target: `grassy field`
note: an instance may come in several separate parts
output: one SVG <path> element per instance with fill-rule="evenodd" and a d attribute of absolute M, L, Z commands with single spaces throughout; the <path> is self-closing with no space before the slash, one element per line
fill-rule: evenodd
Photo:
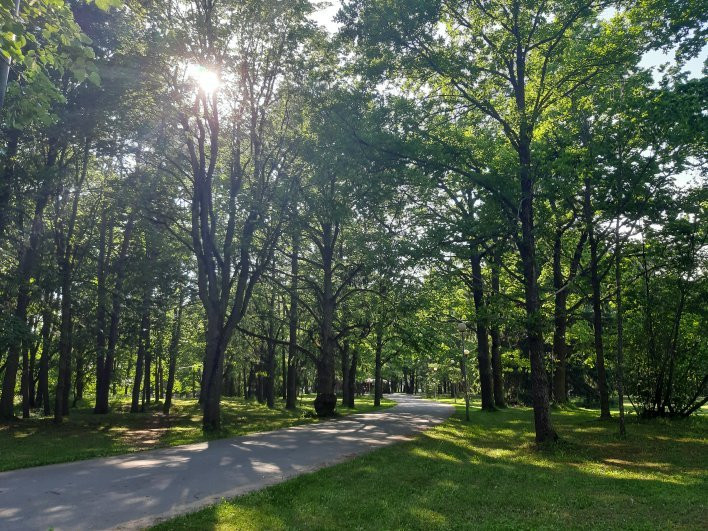
<path fill-rule="evenodd" d="M 33 418 L 0 425 L 0 471 L 113 455 L 195 442 L 281 428 L 319 421 L 314 417 L 313 396 L 303 396 L 296 411 L 287 411 L 281 401 L 272 410 L 256 402 L 224 397 L 222 404 L 222 431 L 207 436 L 202 432 L 200 408 L 195 400 L 174 400 L 170 416 L 162 415 L 160 405 L 156 404 L 145 413 L 130 414 L 128 400 L 113 403 L 113 412 L 107 415 L 94 415 L 88 405 L 72 410 L 69 418 L 62 425 L 55 425 L 51 418 Z M 337 408 L 340 415 L 369 412 L 374 409 L 372 396 L 357 397 L 355 409 Z M 395 403 L 384 399 L 381 406 L 388 407 Z"/>
<path fill-rule="evenodd" d="M 344 463 L 161 524 L 156 530 L 194 529 L 273 530 L 287 529 L 326 530 L 538 529 L 542 528 L 565 529 L 705 529 L 708 524 L 708 419 L 701 417 L 671 422 L 658 420 L 646 422 L 629 419 L 627 439 L 619 440 L 615 421 L 597 421 L 598 411 L 576 408 L 555 411 L 554 420 L 563 442 L 549 449 L 540 450 L 533 444 L 532 412 L 525 408 L 512 408 L 491 413 L 474 410 L 470 423 L 464 422 L 464 407 L 458 402 L 456 416 L 412 441 L 382 449 Z"/>

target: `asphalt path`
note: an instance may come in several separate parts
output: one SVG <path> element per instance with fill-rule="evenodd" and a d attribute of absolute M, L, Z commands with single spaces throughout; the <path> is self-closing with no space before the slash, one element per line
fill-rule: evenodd
<path fill-rule="evenodd" d="M 372 413 L 350 415 L 336 420 L 231 438 L 111 457 L 38 467 L 0 473 L 0 530 L 57 530 L 139 529 L 174 516 L 194 511 L 202 507 L 283 481 L 289 478 L 340 462 L 383 446 L 402 441 L 445 420 L 454 411 L 452 406 L 403 395 L 389 395 L 397 403 L 394 407 Z"/>

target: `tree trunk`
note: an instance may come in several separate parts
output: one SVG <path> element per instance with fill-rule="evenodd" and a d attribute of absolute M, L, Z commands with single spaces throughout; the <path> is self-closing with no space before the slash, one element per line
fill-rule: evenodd
<path fill-rule="evenodd" d="M 130 412 L 135 413 L 140 412 L 141 384 L 143 377 L 143 367 L 146 353 L 149 348 L 150 318 L 148 291 L 146 288 L 143 296 L 143 300 L 140 325 L 139 342 L 135 369 L 135 373 L 132 391 Z"/>
<path fill-rule="evenodd" d="M 129 357 L 128 362 L 127 369 L 126 369 L 124 381 L 126 382 L 124 388 L 123 396 L 127 396 L 130 386 L 128 382 L 129 382 L 131 378 L 132 368 L 132 361 L 133 363 L 132 357 Z"/>
<path fill-rule="evenodd" d="M 333 288 L 333 258 L 336 229 L 329 223 L 324 223 L 322 229 L 322 257 L 324 277 L 321 298 L 320 347 L 320 355 L 317 363 L 316 390 L 317 394 L 314 405 L 318 417 L 326 417 L 333 416 L 335 412 L 337 399 L 334 391 L 335 383 L 335 355 L 336 341 L 333 328 L 334 317 L 336 308 L 335 294 Z"/>
<path fill-rule="evenodd" d="M 281 386 L 280 395 L 283 401 L 287 400 L 287 367 L 286 354 L 285 349 L 281 349 L 281 380 L 282 378 Z"/>
<path fill-rule="evenodd" d="M 345 341 L 341 349 L 342 389 L 342 406 L 347 408 L 350 401 L 349 396 L 350 387 L 349 383 L 350 373 L 349 344 Z"/>
<path fill-rule="evenodd" d="M 69 416 L 69 398 L 71 390 L 71 376 L 73 340 L 73 309 L 72 294 L 75 254 L 74 235 L 81 192 L 88 171 L 89 141 L 86 137 L 84 146 L 82 170 L 75 183 L 70 211 L 68 218 L 64 217 L 63 211 L 65 207 L 57 199 L 57 220 L 55 230 L 55 236 L 58 266 L 59 265 L 62 296 L 60 322 L 59 355 L 59 366 L 58 371 L 56 405 L 54 414 L 55 422 L 61 422 L 63 416 Z M 64 192 L 68 198 L 68 188 Z"/>
<path fill-rule="evenodd" d="M 152 389 L 151 384 L 152 349 L 150 338 L 150 332 L 149 330 L 150 326 L 148 323 L 148 333 L 146 334 L 146 338 L 144 352 L 144 364 L 143 373 L 144 379 L 142 391 L 142 396 L 141 411 L 144 412 L 151 402 L 151 393 Z"/>
<path fill-rule="evenodd" d="M 489 342 L 487 328 L 487 323 L 488 319 L 486 306 L 484 302 L 484 291 L 481 263 L 481 256 L 473 245 L 471 260 L 472 266 L 472 280 L 473 296 L 475 307 L 475 314 L 477 345 L 477 356 L 480 380 L 482 409 L 488 411 L 494 411 L 493 380 L 489 352 Z"/>
<path fill-rule="evenodd" d="M 667 382 L 665 388 L 664 395 L 660 410 L 662 415 L 667 407 L 672 412 L 672 406 L 671 402 L 672 396 L 674 375 L 675 361 L 678 345 L 678 341 L 680 329 L 680 325 L 683 313 L 685 302 L 686 291 L 681 284 L 679 302 L 675 314 L 672 329 L 672 334 L 669 340 L 668 364 L 668 369 Z"/>
<path fill-rule="evenodd" d="M 156 383 L 156 400 L 163 400 L 164 396 L 164 379 L 163 370 L 162 347 L 162 343 L 161 338 L 158 342 L 158 346 L 156 358 L 156 371 L 155 375 Z"/>
<path fill-rule="evenodd" d="M 243 396 L 244 400 L 248 400 L 249 396 L 248 391 L 248 380 L 247 371 L 245 363 L 244 364 L 242 369 L 243 391 Z"/>
<path fill-rule="evenodd" d="M 601 300 L 601 288 L 598 267 L 598 245 L 595 235 L 593 214 L 591 206 L 591 192 L 589 179 L 585 179 L 585 213 L 590 251 L 590 270 L 592 294 L 594 341 L 596 356 L 596 366 L 600 399 L 601 419 L 607 419 L 611 417 L 609 405 L 609 395 L 606 376 L 603 339 L 603 330 Z"/>
<path fill-rule="evenodd" d="M 276 332 L 271 324 L 271 338 L 267 341 L 266 350 L 266 360 L 265 367 L 267 376 L 265 382 L 265 395 L 267 407 L 271 409 L 275 408 L 275 385 L 276 363 L 276 347 L 275 337 Z"/>
<path fill-rule="evenodd" d="M 374 407 L 380 407 L 382 394 L 382 359 L 383 337 L 383 330 L 380 324 L 376 329 L 375 360 L 374 396 Z M 411 393 L 414 392 L 412 383 L 411 384 Z M 412 375 L 410 380 L 412 381 Z M 405 375 L 405 368 L 404 373 Z"/>
<path fill-rule="evenodd" d="M 105 360 L 102 365 L 103 369 L 100 377 L 97 381 L 96 403 L 93 413 L 106 414 L 109 410 L 109 397 L 110 387 L 113 376 L 113 370 L 115 354 L 118 338 L 119 326 L 124 296 L 123 291 L 123 283 L 126 271 L 126 263 L 130 241 L 134 225 L 134 214 L 132 211 L 128 217 L 118 257 L 115 263 L 115 282 L 113 290 L 110 324 Z M 97 342 L 102 340 L 97 337 Z"/>
<path fill-rule="evenodd" d="M 540 443 L 554 441 L 558 438 L 551 422 L 548 387 L 544 357 L 544 347 L 541 305 L 538 282 L 538 275 L 536 259 L 535 231 L 533 213 L 533 205 L 534 193 L 531 172 L 530 136 L 525 127 L 521 127 L 519 147 L 521 193 L 520 212 L 522 235 L 519 245 L 524 281 L 526 319 L 526 329 L 530 355 L 532 396 L 536 441 Z"/>
<path fill-rule="evenodd" d="M 203 410 L 203 428 L 207 431 L 215 431 L 220 429 L 220 403 L 224 355 L 225 347 L 222 343 L 222 339 L 221 335 L 212 330 L 211 334 L 208 334 L 206 349 L 206 361 L 202 377 L 202 389 L 204 389 Z"/>
<path fill-rule="evenodd" d="M 568 402 L 567 385 L 567 349 L 566 340 L 567 318 L 567 292 L 565 288 L 561 262 L 562 256 L 562 230 L 556 230 L 553 255 L 553 282 L 555 294 L 554 307 L 554 324 L 553 349 L 555 364 L 553 378 L 553 393 L 554 399 L 557 403 L 564 404 Z"/>
<path fill-rule="evenodd" d="M 73 402 L 71 407 L 76 407 L 79 401 L 83 400 L 83 394 L 85 386 L 84 371 L 83 354 L 81 354 L 76 357 L 75 370 L 75 394 Z"/>
<path fill-rule="evenodd" d="M 642 241 L 642 274 L 644 286 L 645 301 L 644 310 L 644 327 L 648 345 L 649 356 L 655 367 L 660 366 L 660 372 L 657 376 L 653 401 L 653 407 L 656 412 L 659 409 L 661 402 L 663 379 L 663 363 L 659 359 L 658 352 L 656 346 L 656 335 L 654 331 L 652 314 L 653 302 L 651 295 L 650 279 L 646 256 L 646 246 L 643 238 Z M 647 227 L 645 226 L 645 232 Z"/>
<path fill-rule="evenodd" d="M 40 340 L 32 339 L 29 354 L 29 377 L 27 383 L 27 390 L 29 406 L 32 410 L 37 407 L 36 392 L 36 385 L 38 378 L 34 378 L 37 371 L 37 355 L 40 343 Z"/>
<path fill-rule="evenodd" d="M 45 305 L 42 316 L 43 321 L 41 334 L 42 338 L 42 350 L 40 362 L 37 394 L 38 398 L 37 402 L 43 407 L 43 412 L 45 416 L 49 416 L 51 412 L 49 388 L 49 363 L 51 355 L 52 312 L 51 303 L 51 295 L 49 292 L 45 297 Z"/>
<path fill-rule="evenodd" d="M 98 412 L 96 410 L 99 399 L 99 395 L 102 391 L 101 387 L 104 371 L 106 340 L 106 335 L 105 331 L 106 323 L 106 272 L 107 254 L 106 250 L 107 244 L 106 240 L 107 226 L 107 209 L 104 203 L 101 210 L 101 219 L 99 227 L 99 244 L 97 266 L 97 293 L 96 316 L 96 402 L 94 412 Z"/>
<path fill-rule="evenodd" d="M 465 402 L 465 420 L 469 422 L 470 418 L 469 410 L 470 408 L 469 382 L 467 374 L 467 358 L 465 352 L 465 344 L 464 331 L 461 332 L 460 353 L 461 351 L 460 364 L 461 375 L 463 386 L 463 390 Z"/>
<path fill-rule="evenodd" d="M 621 289 L 622 285 L 621 280 L 621 254 L 620 223 L 619 216 L 617 216 L 615 228 L 615 242 L 616 246 L 615 253 L 615 280 L 617 315 L 617 382 L 619 413 L 619 428 L 620 436 L 624 437 L 626 433 L 625 423 L 624 404 L 623 367 L 623 319 L 622 296 Z"/>
<path fill-rule="evenodd" d="M 170 411 L 174 386 L 177 360 L 179 352 L 179 344 L 181 336 L 181 320 L 183 307 L 183 294 L 181 290 L 180 293 L 178 306 L 174 311 L 174 320 L 172 333 L 170 343 L 168 350 L 169 362 L 168 374 L 163 412 L 165 415 L 169 415 Z"/>
<path fill-rule="evenodd" d="M 69 263 L 64 260 L 61 265 L 61 300 L 60 323 L 59 352 L 59 363 L 58 367 L 54 417 L 55 422 L 62 422 L 62 417 L 69 414 L 69 393 L 71 386 L 71 358 L 73 325 L 72 318 L 72 291 L 71 272 Z"/>
<path fill-rule="evenodd" d="M 30 372 L 29 353 L 29 347 L 27 344 L 28 340 L 24 340 L 22 349 L 23 353 L 21 384 L 22 396 L 22 418 L 26 419 L 30 417 L 30 381 L 32 377 Z"/>
<path fill-rule="evenodd" d="M 31 288 L 30 281 L 33 275 L 43 227 L 43 213 L 49 198 L 49 184 L 45 183 L 39 193 L 35 206 L 35 210 L 28 240 L 21 253 L 17 275 L 18 287 L 17 301 L 14 312 L 15 322 L 20 326 L 26 327 Z M 14 419 L 14 400 L 16 381 L 22 345 L 22 334 L 15 334 L 9 347 L 0 399 L 0 420 Z M 47 166 L 53 166 L 57 155 L 51 155 Z"/>
<path fill-rule="evenodd" d="M 355 349 L 352 354 L 351 361 L 351 366 L 349 372 L 349 378 L 348 401 L 345 407 L 351 408 L 355 408 L 356 384 L 357 371 L 358 359 L 358 351 Z"/>
<path fill-rule="evenodd" d="M 296 409 L 297 389 L 297 330 L 299 322 L 298 319 L 298 286 L 299 264 L 300 236 L 299 230 L 294 232 L 293 239 L 291 266 L 290 303 L 288 320 L 289 326 L 288 353 L 288 371 L 287 386 L 286 409 Z"/>
<path fill-rule="evenodd" d="M 501 355 L 501 345 L 499 323 L 500 316 L 495 315 L 494 320 L 490 328 L 490 332 L 492 343 L 492 354 L 491 358 L 494 392 L 494 398 L 495 406 L 499 408 L 506 408 L 503 377 L 503 369 Z M 494 264 L 492 265 L 491 282 L 492 292 L 495 299 L 495 306 L 500 292 L 499 279 L 499 272 L 501 265 L 501 252 L 495 249 L 494 258 Z"/>

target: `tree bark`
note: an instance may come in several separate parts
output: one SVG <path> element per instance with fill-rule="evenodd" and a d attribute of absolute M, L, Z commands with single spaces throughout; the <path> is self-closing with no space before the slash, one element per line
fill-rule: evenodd
<path fill-rule="evenodd" d="M 275 336 L 276 332 L 272 323 L 269 333 L 269 339 L 266 345 L 266 352 L 265 367 L 267 375 L 265 381 L 265 396 L 267 407 L 271 409 L 275 408 L 275 385 L 276 363 L 276 353 L 277 345 L 275 341 Z"/>
<path fill-rule="evenodd" d="M 680 296 L 674 317 L 671 336 L 669 340 L 668 359 L 668 372 L 664 395 L 660 411 L 663 415 L 667 407 L 673 413 L 671 400 L 672 398 L 674 374 L 675 362 L 678 345 L 678 341 L 680 329 L 680 325 L 683 313 L 685 303 L 686 291 L 682 284 L 680 290 Z"/>
<path fill-rule="evenodd" d="M 150 340 L 150 331 L 148 330 L 147 338 L 144 349 L 143 374 L 144 379 L 142 393 L 141 411 L 146 411 L 146 408 L 150 405 L 152 396 L 151 374 L 152 360 L 152 346 Z M 148 324 L 148 329 L 151 327 Z"/>
<path fill-rule="evenodd" d="M 179 348 L 179 344 L 181 336 L 181 322 L 183 307 L 183 290 L 180 291 L 178 306 L 174 311 L 174 319 L 172 331 L 168 352 L 169 359 L 168 374 L 165 396 L 165 401 L 163 405 L 163 414 L 169 415 L 171 406 Z"/>
<path fill-rule="evenodd" d="M 621 277 L 621 257 L 620 220 L 618 215 L 616 220 L 615 229 L 615 281 L 617 313 L 617 382 L 619 413 L 619 432 L 622 437 L 626 436 L 624 404 L 623 365 L 623 319 L 622 296 L 621 290 L 622 286 Z"/>
<path fill-rule="evenodd" d="M 24 339 L 22 348 L 23 354 L 21 383 L 22 397 L 22 418 L 26 419 L 30 417 L 30 381 L 32 377 L 30 372 L 29 353 L 29 345 L 27 345 L 28 341 Z"/>
<path fill-rule="evenodd" d="M 494 320 L 490 328 L 490 332 L 492 343 L 492 354 L 491 358 L 494 390 L 494 398 L 495 406 L 499 408 L 506 408 L 503 377 L 503 368 L 501 356 L 501 349 L 500 330 L 498 321 L 500 316 L 495 315 Z M 500 293 L 499 276 L 499 272 L 501 265 L 501 252 L 495 249 L 494 258 L 494 262 L 492 266 L 491 281 L 492 294 L 497 300 Z"/>
<path fill-rule="evenodd" d="M 591 192 L 589 179 L 585 178 L 585 202 L 584 206 L 590 252 L 590 270 L 592 294 L 594 341 L 596 356 L 596 366 L 598 382 L 598 388 L 600 399 L 601 419 L 607 419 L 611 418 L 609 403 L 609 395 L 607 383 L 604 354 L 603 331 L 601 299 L 601 288 L 598 267 L 598 245 L 595 235 L 593 214 L 591 204 Z"/>
<path fill-rule="evenodd" d="M 63 417 L 69 414 L 69 393 L 71 386 L 71 358 L 73 325 L 72 318 L 72 287 L 70 267 L 68 261 L 61 261 L 61 300 L 60 323 L 59 352 L 59 359 L 55 400 L 54 419 L 57 423 L 61 422 Z"/>
<path fill-rule="evenodd" d="M 493 389 L 494 389 L 492 372 L 489 354 L 489 341 L 487 327 L 488 316 L 487 315 L 487 310 L 484 300 L 484 290 L 481 263 L 481 255 L 473 245 L 471 258 L 472 268 L 472 280 L 473 296 L 475 308 L 475 315 L 477 346 L 477 357 L 480 379 L 482 410 L 491 411 L 495 410 Z"/>
<path fill-rule="evenodd" d="M 321 417 L 328 417 L 334 415 L 336 407 L 336 395 L 334 391 L 335 377 L 335 358 L 336 341 L 333 326 L 336 302 L 333 286 L 333 265 L 334 247 L 338 230 L 330 223 L 322 223 L 322 245 L 323 283 L 320 303 L 321 307 L 320 338 L 320 354 L 316 366 L 317 371 L 316 382 L 316 390 L 317 394 L 314 405 L 317 415 Z"/>
<path fill-rule="evenodd" d="M 298 309 L 298 288 L 300 240 L 300 234 L 299 230 L 295 230 L 293 234 L 292 246 L 291 269 L 291 283 L 289 292 L 290 298 L 289 314 L 288 319 L 289 330 L 288 349 L 288 367 L 287 386 L 286 409 L 296 409 L 297 389 L 297 330 L 299 322 Z"/>
<path fill-rule="evenodd" d="M 106 350 L 105 360 L 102 364 L 103 369 L 97 383 L 96 403 L 94 409 L 94 413 L 105 414 L 109 412 L 109 397 L 110 387 L 113 376 L 113 370 L 115 354 L 119 333 L 120 317 L 124 298 L 123 285 L 126 269 L 127 257 L 134 224 L 135 214 L 131 210 L 128 217 L 117 259 L 114 266 L 115 282 L 113 290 L 109 332 Z M 111 229 L 108 234 L 113 234 Z"/>
<path fill-rule="evenodd" d="M 101 209 L 101 218 L 99 228 L 99 244 L 97 266 L 97 287 L 96 320 L 96 383 L 97 391 L 95 413 L 99 399 L 99 395 L 102 391 L 100 388 L 104 371 L 106 340 L 105 328 L 106 326 L 106 265 L 108 260 L 106 251 L 107 245 L 106 239 L 107 235 L 107 208 L 104 202 Z"/>
<path fill-rule="evenodd" d="M 376 328 L 375 359 L 374 397 L 374 407 L 380 407 L 382 394 L 382 361 L 383 339 L 383 327 L 379 324 Z M 411 383 L 411 393 L 414 393 L 413 384 Z M 404 370 L 404 380 L 405 378 L 405 368 Z M 412 375 L 411 377 L 411 381 L 412 383 Z"/>
<path fill-rule="evenodd" d="M 139 341 L 132 392 L 130 413 L 138 413 L 141 409 L 140 401 L 141 395 L 141 383 L 143 379 L 143 366 L 146 353 L 149 348 L 150 320 L 150 316 L 149 291 L 146 289 L 144 290 L 140 324 Z"/>
<path fill-rule="evenodd" d="M 57 220 L 55 234 L 57 257 L 60 273 L 61 291 L 62 295 L 60 319 L 59 360 L 55 405 L 54 420 L 58 423 L 62 421 L 62 416 L 69 416 L 69 399 L 71 388 L 71 363 L 73 344 L 73 303 L 72 299 L 73 273 L 75 262 L 75 254 L 74 235 L 81 191 L 87 175 L 90 141 L 85 137 L 83 156 L 83 161 L 80 172 L 76 179 L 73 194 L 70 213 L 65 221 L 63 214 L 65 207 L 57 199 Z M 69 190 L 65 188 L 67 198 Z"/>
<path fill-rule="evenodd" d="M 110 259 L 107 255 L 106 232 L 107 234 L 107 209 L 104 203 L 102 207 L 99 234 L 99 251 L 97 265 L 97 299 L 96 322 L 96 400 L 94 409 L 94 413 L 107 412 L 107 403 L 106 404 L 106 412 L 98 405 L 103 403 L 103 393 L 107 402 L 108 394 L 104 388 L 103 379 L 105 372 L 106 340 L 106 275 L 107 264 Z"/>
<path fill-rule="evenodd" d="M 285 349 L 281 349 L 281 378 L 282 382 L 281 383 L 280 396 L 283 401 L 287 400 L 287 374 L 288 376 L 287 367 L 286 354 Z"/>
<path fill-rule="evenodd" d="M 519 246 L 524 282 L 527 339 L 530 354 L 532 394 L 536 441 L 540 443 L 555 441 L 558 437 L 551 422 L 548 387 L 544 357 L 544 348 L 541 306 L 538 282 L 533 205 L 534 193 L 531 172 L 531 157 L 530 148 L 531 138 L 523 123 L 520 131 L 519 150 L 521 195 L 520 212 L 522 236 Z"/>
<path fill-rule="evenodd" d="M 642 238 L 642 273 L 644 288 L 645 299 L 644 312 L 644 327 L 648 343 L 648 349 L 650 358 L 655 366 L 661 366 L 660 371 L 657 376 L 653 401 L 653 409 L 658 412 L 661 402 L 663 379 L 663 361 L 659 360 L 658 352 L 656 346 L 656 335 L 654 330 L 652 310 L 653 301 L 651 295 L 650 279 L 646 256 L 646 244 Z M 645 226 L 645 233 L 647 227 Z"/>
<path fill-rule="evenodd" d="M 83 394 L 85 386 L 83 353 L 76 356 L 75 369 L 75 390 L 74 399 L 72 403 L 73 408 L 77 407 L 77 403 L 83 399 Z"/>
<path fill-rule="evenodd" d="M 206 431 L 215 431 L 220 429 L 220 402 L 222 383 L 222 378 L 225 347 L 223 343 L 224 338 L 212 324 L 212 329 L 208 332 L 208 336 L 206 348 L 206 361 L 202 377 L 202 389 L 204 389 L 203 410 L 203 426 Z"/>
<path fill-rule="evenodd" d="M 37 407 L 36 394 L 36 385 L 38 378 L 35 378 L 37 361 L 37 355 L 40 344 L 40 340 L 32 339 L 29 352 L 28 374 L 27 389 L 29 408 L 33 409 Z"/>
<path fill-rule="evenodd" d="M 566 331 L 567 327 L 567 292 L 564 285 L 564 279 L 562 271 L 562 230 L 557 230 L 555 235 L 553 257 L 553 282 L 555 294 L 554 307 L 554 324 L 553 349 L 555 364 L 553 378 L 553 392 L 554 400 L 561 405 L 568 402 L 566 367 L 567 361 Z"/>
<path fill-rule="evenodd" d="M 351 366 L 349 372 L 349 378 L 348 401 L 345 407 L 351 408 L 355 408 L 356 387 L 356 383 L 358 360 L 358 352 L 355 348 L 352 353 L 351 362 Z"/>
<path fill-rule="evenodd" d="M 51 355 L 52 311 L 51 293 L 47 293 L 45 297 L 45 304 L 42 315 L 42 332 L 41 330 L 42 341 L 40 362 L 37 394 L 38 398 L 37 402 L 42 405 L 44 415 L 47 416 L 51 414 L 49 386 L 49 363 Z"/>
<path fill-rule="evenodd" d="M 30 283 L 36 263 L 43 226 L 43 213 L 49 198 L 49 184 L 44 183 L 38 195 L 28 241 L 23 247 L 20 258 L 17 276 L 19 286 L 14 314 L 15 321 L 18 326 L 27 327 L 27 315 L 30 298 L 31 287 Z M 9 347 L 0 399 L 0 420 L 14 418 L 14 398 L 16 381 L 22 344 L 22 334 L 16 334 Z M 54 155 L 48 166 L 53 166 L 56 155 Z"/>
<path fill-rule="evenodd" d="M 347 408 L 350 401 L 349 398 L 350 384 L 349 386 L 350 370 L 349 343 L 345 341 L 341 349 L 342 389 L 342 406 Z"/>

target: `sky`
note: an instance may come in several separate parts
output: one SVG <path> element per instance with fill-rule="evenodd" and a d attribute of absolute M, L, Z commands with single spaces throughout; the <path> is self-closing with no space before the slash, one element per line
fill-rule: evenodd
<path fill-rule="evenodd" d="M 337 26 L 333 20 L 341 4 L 340 0 L 324 0 L 318 1 L 316 0 L 312 3 L 320 3 L 320 8 L 312 16 L 311 18 L 320 25 L 325 27 L 328 31 L 333 32 L 337 29 Z"/>

